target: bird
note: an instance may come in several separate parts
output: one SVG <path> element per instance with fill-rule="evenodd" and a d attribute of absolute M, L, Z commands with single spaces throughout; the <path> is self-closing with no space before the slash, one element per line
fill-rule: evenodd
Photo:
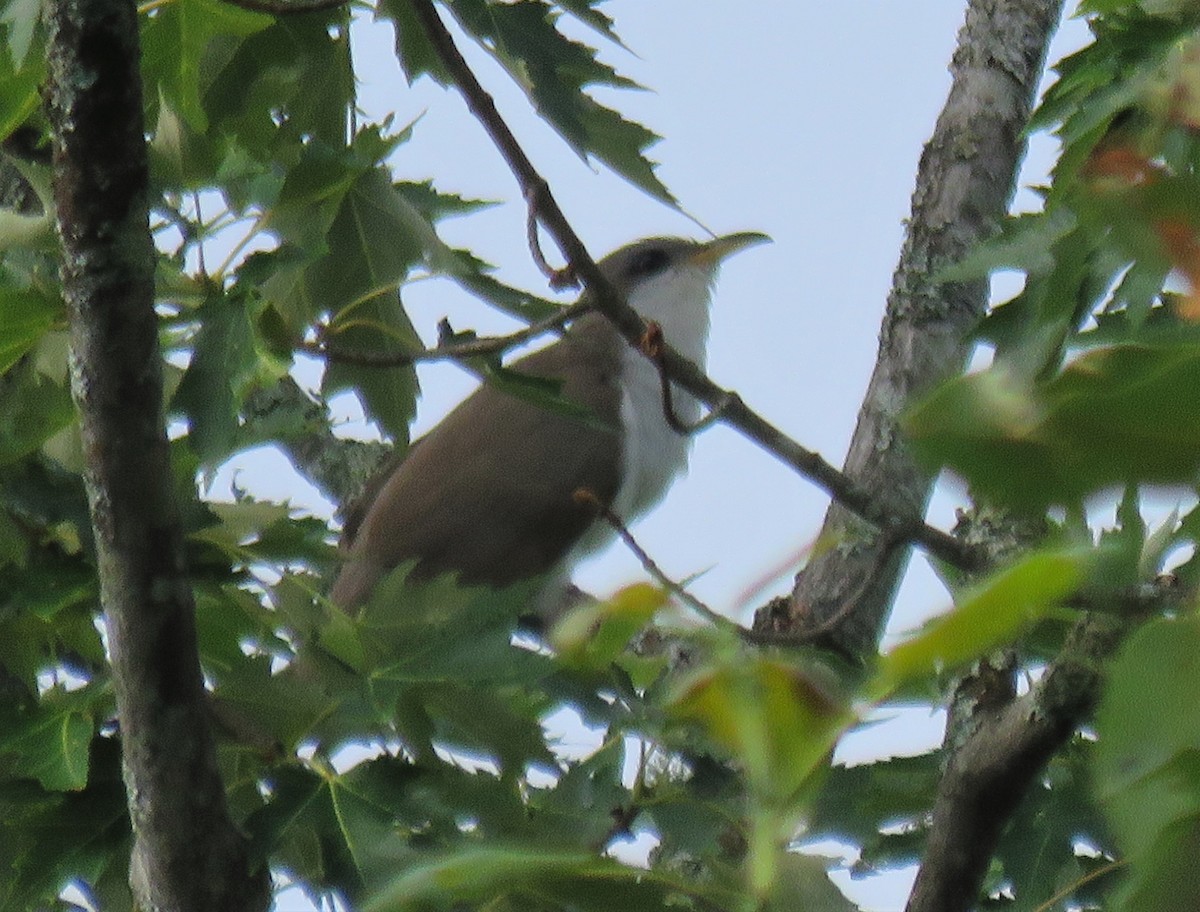
<path fill-rule="evenodd" d="M 586 411 L 587 418 L 561 413 L 485 383 L 369 483 L 359 501 L 346 512 L 341 545 L 344 560 L 330 593 L 331 603 L 353 614 L 367 602 L 379 581 L 401 563 L 412 562 L 408 579 L 418 583 L 451 573 L 461 585 L 501 588 L 537 577 L 544 578 L 529 612 L 544 623 L 554 620 L 571 601 L 570 569 L 583 557 L 605 546 L 616 535 L 611 525 L 574 495 L 583 488 L 624 522 L 631 522 L 655 505 L 686 466 L 690 440 L 667 423 L 658 368 L 624 340 L 602 314 L 584 311 L 555 342 L 512 363 L 511 371 L 559 382 L 559 395 Z M 719 266 L 730 254 L 769 239 L 758 232 L 741 232 L 703 241 L 671 237 L 646 238 L 629 244 L 597 261 L 600 271 L 643 320 L 659 324 L 666 342 L 702 369 L 705 364 L 711 297 Z M 694 422 L 702 411 L 698 399 L 673 389 L 672 409 L 681 422 Z"/>

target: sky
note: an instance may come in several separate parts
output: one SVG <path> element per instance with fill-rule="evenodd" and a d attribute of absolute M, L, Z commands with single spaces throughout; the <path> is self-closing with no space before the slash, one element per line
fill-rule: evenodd
<path fill-rule="evenodd" d="M 728 259 L 717 286 L 709 348 L 709 375 L 804 445 L 841 464 L 873 365 L 881 317 L 899 251 L 918 159 L 950 86 L 947 67 L 966 4 L 961 0 L 763 0 L 757 3 L 613 0 L 604 6 L 632 54 L 607 45 L 601 56 L 651 92 L 603 92 L 600 99 L 665 137 L 651 152 L 660 176 L 688 212 L 717 233 L 758 229 L 775 240 Z M 675 579 L 701 574 L 690 588 L 712 607 L 747 623 L 764 596 L 742 605 L 738 595 L 807 546 L 817 532 L 828 501 L 818 489 L 729 428 L 717 424 L 696 438 L 688 474 L 634 531 L 643 548 Z M 419 118 L 412 138 L 390 162 L 398 179 L 434 178 L 441 190 L 506 202 L 480 215 L 443 223 L 443 236 L 497 264 L 502 278 L 546 295 L 545 281 L 531 262 L 525 240 L 525 211 L 513 179 L 459 98 L 424 79 L 409 89 L 395 64 L 390 26 L 363 21 L 351 33 L 360 77 L 360 104 L 371 116 L 394 112 L 398 125 Z M 462 47 L 569 218 L 595 258 L 637 237 L 660 233 L 705 237 L 699 226 L 602 169 L 585 164 L 535 117 L 498 67 L 476 48 Z M 405 291 L 410 314 L 430 344 L 443 315 L 457 328 L 502 333 L 514 325 L 445 282 L 422 282 Z M 887 641 L 948 606 L 949 598 L 918 555 L 901 590 Z M 940 718 L 903 719 L 843 748 L 842 759 L 916 751 L 940 740 Z M 281 458 L 258 454 L 238 467 L 240 484 L 326 515 L 329 507 L 297 477 L 280 471 Z M 429 428 L 475 385 L 473 378 L 451 364 L 421 367 L 422 399 L 414 436 Z M 579 569 L 575 582 L 599 595 L 645 577 L 636 558 L 618 544 Z M 837 881 L 869 909 L 901 909 L 911 871 L 866 884 Z M 1053 143 L 1035 136 L 1022 184 L 1037 184 L 1052 161 Z M 1085 43 L 1086 28 L 1068 21 L 1051 51 L 1052 61 Z M 348 435 L 370 436 L 351 400 L 336 403 Z M 948 529 L 956 500 L 949 494 L 935 497 L 930 519 Z M 789 590 L 793 565 L 769 591 Z M 1033 208 L 1033 197 L 1025 191 L 1016 206 Z M 571 30 L 587 40 L 602 40 L 580 28 Z"/>

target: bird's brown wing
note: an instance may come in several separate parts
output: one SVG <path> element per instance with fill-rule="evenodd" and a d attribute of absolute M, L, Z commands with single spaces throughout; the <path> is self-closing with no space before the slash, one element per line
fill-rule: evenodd
<path fill-rule="evenodd" d="M 599 317 L 585 317 L 560 341 L 515 363 L 514 368 L 522 373 L 564 380 L 561 393 L 595 415 L 592 423 L 572 419 L 486 386 L 476 391 L 418 443 L 381 486 L 350 537 L 347 560 L 332 590 L 332 601 L 349 610 L 363 604 L 381 576 L 401 562 L 415 560 L 414 574 L 422 578 L 456 572 L 463 583 L 502 586 L 549 571 L 595 520 L 590 509 L 575 502 L 572 495 L 580 486 L 590 488 L 602 501 L 611 502 L 619 484 L 620 437 L 619 340 Z"/>

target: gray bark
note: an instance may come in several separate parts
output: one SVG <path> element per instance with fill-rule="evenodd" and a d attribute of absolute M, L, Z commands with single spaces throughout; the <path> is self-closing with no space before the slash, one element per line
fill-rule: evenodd
<path fill-rule="evenodd" d="M 953 78 L 949 97 L 921 158 L 908 229 L 882 327 L 878 358 L 844 466 L 844 473 L 874 495 L 884 512 L 901 516 L 923 513 L 933 484 L 930 475 L 917 466 L 900 433 L 899 418 L 907 405 L 941 381 L 960 372 L 971 349 L 967 337 L 987 305 L 987 282 L 937 283 L 937 271 L 960 258 L 995 230 L 1010 202 L 1025 149 L 1024 133 L 1050 39 L 1062 12 L 1062 0 L 972 0 L 950 68 Z M 897 548 L 880 560 L 886 537 L 836 502 L 829 508 L 819 539 L 837 545 L 814 560 L 798 575 L 789 604 L 761 612 L 755 623 L 760 632 L 797 636 L 837 616 L 838 621 L 828 639 L 838 651 L 862 657 L 875 653 L 909 549 Z"/>
<path fill-rule="evenodd" d="M 984 664 L 957 687 L 948 737 L 958 739 L 950 754 L 933 809 L 926 850 L 905 912 L 960 912 L 976 907 L 987 868 L 1003 830 L 1037 775 L 1093 709 L 1101 689 L 1103 660 L 1113 653 L 1132 623 L 1116 615 L 1095 613 L 1080 619 L 1060 654 L 1035 688 L 1021 698 L 1015 698 L 1014 668 L 1000 669 Z"/>
<path fill-rule="evenodd" d="M 129 807 L 135 835 L 130 877 L 140 908 L 147 910 L 262 910 L 270 902 L 266 870 L 251 872 L 246 843 L 229 818 L 209 724 L 198 657 L 194 614 L 162 412 L 162 382 L 153 278 L 154 253 L 147 218 L 147 170 L 135 5 L 127 0 L 51 0 L 49 5 L 49 112 L 52 125 L 56 215 L 63 246 L 62 277 L 72 330 L 72 388 L 80 411 L 88 490 L 119 717 Z"/>

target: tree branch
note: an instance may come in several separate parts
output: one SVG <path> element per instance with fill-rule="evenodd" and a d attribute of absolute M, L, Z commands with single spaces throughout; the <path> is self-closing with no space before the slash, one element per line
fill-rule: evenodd
<path fill-rule="evenodd" d="M 1093 710 L 1103 684 L 1103 666 L 1128 634 L 1143 620 L 1192 603 L 1196 592 L 1168 573 L 1129 592 L 1090 596 L 1092 611 L 1077 620 L 1062 649 L 1035 686 L 1022 698 L 1014 700 L 1013 667 L 1000 674 L 986 662 L 957 685 L 944 740 L 950 753 L 945 772 L 939 782 L 924 856 L 906 912 L 954 912 L 974 908 L 990 861 L 1007 822 L 1048 760 L 1068 741 Z"/>
<path fill-rule="evenodd" d="M 923 516 L 933 479 L 915 463 L 899 429 L 899 419 L 909 403 L 941 381 L 960 372 L 972 346 L 967 336 L 983 314 L 987 301 L 987 281 L 939 283 L 934 278 L 943 267 L 958 260 L 992 232 L 1007 211 L 1025 149 L 1024 131 L 1042 70 L 1049 40 L 1061 14 L 1062 0 L 971 0 L 950 68 L 953 78 L 950 94 L 920 161 L 907 233 L 887 304 L 877 361 L 843 468 L 849 486 L 874 494 L 873 508 L 884 515 Z M 764 615 L 755 622 L 803 630 L 823 623 L 846 603 L 847 597 L 874 566 L 885 538 L 855 519 L 871 517 L 840 495 L 828 510 L 819 539 L 838 544 L 813 559 L 797 577 L 787 619 Z M 874 652 L 909 552 L 899 548 L 834 634 L 847 652 L 863 656 Z"/>
<path fill-rule="evenodd" d="M 981 554 L 942 531 L 925 524 L 916 506 L 900 507 L 887 503 L 877 492 L 846 477 L 816 453 L 805 448 L 746 406 L 736 394 L 717 385 L 692 363 L 664 345 L 660 361 L 671 380 L 714 409 L 720 409 L 723 421 L 820 487 L 854 513 L 886 532 L 886 536 L 917 544 L 947 563 L 969 570 L 982 568 Z M 567 259 L 572 273 L 583 282 L 591 306 L 610 320 L 628 343 L 636 348 L 647 330 L 643 321 L 605 278 L 560 209 L 549 188 L 498 113 L 493 100 L 472 73 L 430 0 L 412 0 L 412 7 L 439 59 L 453 78 L 468 107 L 499 149 L 540 221 Z"/>
<path fill-rule="evenodd" d="M 1045 763 L 1062 747 L 1092 710 L 1100 692 L 1103 660 L 1114 652 L 1131 625 L 1130 621 L 1106 614 L 1091 614 L 1079 620 L 1060 654 L 1037 685 L 1021 699 L 1012 699 L 1012 669 L 988 682 L 995 669 L 985 665 L 983 673 L 970 676 L 959 685 L 955 700 L 969 698 L 965 737 L 952 752 L 938 787 L 926 850 L 905 912 L 954 912 L 975 908 L 984 876 L 1003 829 Z"/>
<path fill-rule="evenodd" d="M 506 335 L 471 339 L 462 341 L 441 342 L 432 348 L 401 352 L 351 351 L 330 344 L 328 333 L 319 341 L 311 343 L 300 343 L 297 347 L 301 350 L 330 361 L 367 367 L 390 368 L 407 366 L 417 363 L 447 360 L 463 360 L 475 357 L 501 355 L 518 346 L 550 332 L 561 331 L 566 324 L 589 310 L 589 304 L 584 301 L 563 308 L 557 312 Z"/>
<path fill-rule="evenodd" d="M 284 377 L 278 383 L 256 390 L 248 397 L 241 410 L 248 424 L 256 427 L 273 429 L 269 437 L 288 457 L 296 469 L 344 512 L 386 460 L 395 455 L 395 448 L 383 443 L 339 438 L 331 430 L 327 411 L 323 403 L 314 401 L 291 377 Z"/>
<path fill-rule="evenodd" d="M 80 412 L 88 492 L 119 717 L 129 809 L 135 835 L 130 879 L 140 908 L 200 912 L 265 909 L 270 899 L 267 871 L 251 872 L 246 842 L 230 819 L 218 770 L 198 659 L 193 601 L 186 572 L 181 528 L 162 416 L 162 378 L 154 300 L 154 252 L 148 225 L 148 172 L 140 79 L 137 19 L 133 3 L 108 0 L 51 0 L 48 6 L 49 113 L 52 125 L 55 199 L 63 252 L 62 277 L 72 330 L 72 387 Z"/>

